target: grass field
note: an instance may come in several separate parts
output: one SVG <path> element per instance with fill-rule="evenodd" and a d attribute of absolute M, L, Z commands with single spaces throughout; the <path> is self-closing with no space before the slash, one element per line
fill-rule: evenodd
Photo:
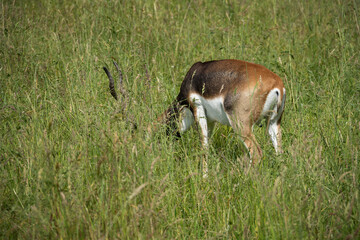
<path fill-rule="evenodd" d="M 47 1 L 3 0 L 0 6 L 0 239 L 283 239 L 360 239 L 360 168 L 359 164 L 360 136 L 360 3 L 356 0 L 320 1 L 234 0 L 146 1 L 83 0 Z M 212 138 L 209 159 L 209 178 L 203 179 L 199 165 L 203 154 L 197 130 L 193 128 L 179 140 L 166 136 L 164 128 L 148 136 L 144 130 L 175 98 L 186 72 L 195 61 L 234 58 L 262 64 L 282 77 L 287 90 L 287 101 L 282 125 L 284 154 L 276 156 L 264 128 L 255 127 L 255 132 L 265 154 L 259 166 L 249 167 L 240 139 L 230 128 L 218 125 Z M 119 63 L 124 75 L 124 86 L 130 94 L 127 109 L 122 109 L 123 104 L 114 100 L 108 91 L 108 80 L 101 67 L 107 66 L 114 75 L 113 58 Z M 138 124 L 138 130 L 131 129 L 130 118 Z"/>

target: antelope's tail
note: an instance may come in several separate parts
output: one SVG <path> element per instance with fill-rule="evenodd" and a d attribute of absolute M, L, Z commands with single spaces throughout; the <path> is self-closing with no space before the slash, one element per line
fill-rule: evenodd
<path fill-rule="evenodd" d="M 286 96 L 286 92 L 285 88 L 283 88 L 280 95 L 278 98 L 277 107 L 277 112 L 281 114 L 283 112 L 285 105 Z"/>

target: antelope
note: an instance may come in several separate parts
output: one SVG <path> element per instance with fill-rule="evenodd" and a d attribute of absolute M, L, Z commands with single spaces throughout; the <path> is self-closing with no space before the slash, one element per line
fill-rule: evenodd
<path fill-rule="evenodd" d="M 231 126 L 241 137 L 243 143 L 247 149 L 250 156 L 251 161 L 255 162 L 262 158 L 262 151 L 258 144 L 252 131 L 255 124 L 260 124 L 262 119 L 267 119 L 267 129 L 276 152 L 281 153 L 281 131 L 280 127 L 282 115 L 285 104 L 285 90 L 284 85 L 280 77 L 263 66 L 245 61 L 237 60 L 216 60 L 218 61 L 199 62 L 195 63 L 188 71 L 181 85 L 179 94 L 174 102 L 164 113 L 160 118 L 164 120 L 172 127 L 178 118 L 180 121 L 179 132 L 182 133 L 186 131 L 196 122 L 200 129 L 202 145 L 204 149 L 208 149 L 209 139 L 215 122 Z M 206 176 L 207 168 L 206 160 L 203 160 L 203 170 Z"/>
<path fill-rule="evenodd" d="M 243 143 L 248 151 L 251 163 L 249 164 L 254 164 L 262 158 L 262 151 L 252 131 L 255 124 L 259 125 L 264 117 L 267 121 L 267 130 L 273 145 L 277 154 L 281 152 L 281 131 L 280 126 L 285 104 L 285 90 L 284 85 L 280 77 L 265 67 L 257 64 L 239 60 L 235 60 L 229 59 L 195 63 L 188 71 L 181 85 L 179 93 L 172 105 L 158 118 L 158 121 L 163 121 L 178 135 L 188 130 L 195 122 L 200 128 L 202 146 L 205 150 L 208 149 L 209 141 L 215 122 L 230 126 L 240 135 L 241 142 Z M 206 159 L 203 159 L 203 169 L 205 178 L 207 174 L 207 164 Z"/>

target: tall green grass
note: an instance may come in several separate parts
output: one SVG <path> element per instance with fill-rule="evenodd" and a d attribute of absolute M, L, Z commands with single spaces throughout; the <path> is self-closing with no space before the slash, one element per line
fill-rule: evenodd
<path fill-rule="evenodd" d="M 360 237 L 360 169 L 359 164 L 360 118 L 359 110 L 360 100 L 360 54 L 359 1 L 235 1 L 225 0 L 211 1 L 100 1 L 81 0 L 63 1 L 6 1 L 1 2 L 0 35 L 0 238 L 7 239 L 146 239 L 177 238 L 200 239 L 204 238 L 265 239 L 355 239 Z M 199 168 L 202 152 L 197 130 L 191 130 L 178 141 L 166 136 L 162 129 L 148 137 L 144 130 L 174 99 L 186 72 L 194 62 L 226 58 L 242 59 L 264 65 L 283 78 L 287 91 L 287 100 L 282 127 L 285 153 L 277 157 L 263 128 L 254 128 L 264 152 L 264 159 L 259 165 L 250 168 L 239 138 L 230 128 L 217 126 L 212 139 L 209 157 L 209 178 L 203 179 Z M 101 67 L 107 64 L 113 73 L 112 58 L 118 62 L 124 74 L 124 83 L 130 97 L 127 113 L 122 112 L 121 103 L 114 101 L 108 92 L 108 81 Z M 126 118 L 126 114 L 131 115 L 139 127 L 134 131 Z"/>

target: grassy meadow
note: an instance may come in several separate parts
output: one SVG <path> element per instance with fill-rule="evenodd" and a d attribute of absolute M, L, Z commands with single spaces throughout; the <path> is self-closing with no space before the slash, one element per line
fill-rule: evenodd
<path fill-rule="evenodd" d="M 185 1 L 139 0 L 130 1 L 100 0 L 29 1 L 21 0 L 2 0 L 0 6 L 0 239 L 360 239 L 360 168 L 359 164 L 360 138 L 360 2 L 356 0 L 316 1 L 240 0 L 189 0 Z M 194 62 L 228 58 L 240 59 L 261 64 L 281 76 L 287 90 L 287 100 L 282 123 L 284 155 L 276 156 L 264 127 L 254 127 L 255 133 L 264 153 L 261 163 L 253 167 L 248 166 L 249 160 L 238 136 L 228 127 L 217 125 L 212 138 L 209 156 L 209 178 L 202 178 L 200 164 L 203 154 L 197 129 L 190 130 L 179 140 L 167 136 L 163 128 L 149 135 L 144 130 L 175 99 L 186 72 Z M 117 61 L 124 75 L 124 88 L 130 93 L 124 110 L 124 99 L 116 102 L 109 93 L 108 80 L 102 68 L 106 65 L 116 77 L 112 59 Z M 139 127 L 134 131 L 130 121 L 134 121 Z"/>

